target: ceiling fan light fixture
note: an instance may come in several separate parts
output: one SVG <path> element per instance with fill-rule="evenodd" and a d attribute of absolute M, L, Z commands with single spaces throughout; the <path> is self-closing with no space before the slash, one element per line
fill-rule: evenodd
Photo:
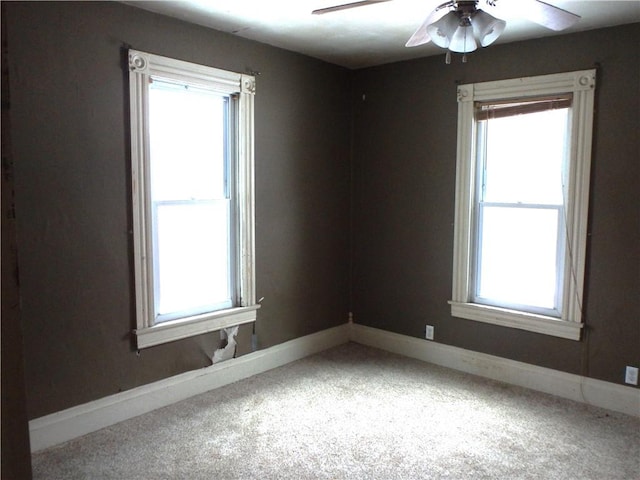
<path fill-rule="evenodd" d="M 427 32 L 433 43 L 442 48 L 449 48 L 452 37 L 459 25 L 459 17 L 455 12 L 451 11 L 437 21 L 431 24 L 426 27 Z"/>
<path fill-rule="evenodd" d="M 459 25 L 452 37 L 448 49 L 454 52 L 461 53 L 467 53 L 475 51 L 478 47 L 478 44 L 474 35 L 474 30 L 471 23 L 468 23 Z"/>
<path fill-rule="evenodd" d="M 485 47 L 493 43 L 503 32 L 506 26 L 506 21 L 498 19 L 487 13 L 481 10 L 478 10 L 471 20 L 475 36 L 479 39 L 481 47 Z"/>
<path fill-rule="evenodd" d="M 447 50 L 446 63 L 450 63 L 451 52 L 462 53 L 462 61 L 466 62 L 466 54 L 477 50 L 478 46 L 487 47 L 496 41 L 505 30 L 506 24 L 505 20 L 498 19 L 478 8 L 481 0 L 446 0 L 431 12 L 406 43 L 405 47 L 414 47 L 425 44 L 431 41 L 436 45 Z M 570 27 L 580 20 L 580 16 L 550 4 L 542 0 L 519 0 L 516 5 L 516 0 L 511 0 L 513 6 L 510 10 L 501 0 L 482 0 L 488 6 L 498 12 L 499 16 L 507 15 L 511 12 L 516 14 L 524 9 L 527 17 L 534 22 L 555 31 L 561 31 Z M 321 14 L 389 1 L 391 0 L 345 0 L 349 3 L 314 10 L 312 14 Z"/>

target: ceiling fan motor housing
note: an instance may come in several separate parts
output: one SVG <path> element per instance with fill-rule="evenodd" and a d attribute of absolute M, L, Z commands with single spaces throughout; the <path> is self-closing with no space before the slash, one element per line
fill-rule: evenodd
<path fill-rule="evenodd" d="M 478 1 L 461 1 L 455 2 L 454 7 L 460 18 L 461 25 L 472 17 L 476 13 Z"/>

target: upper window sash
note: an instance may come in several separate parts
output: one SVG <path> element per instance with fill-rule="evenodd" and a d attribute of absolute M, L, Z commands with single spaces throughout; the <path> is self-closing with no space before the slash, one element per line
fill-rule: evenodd
<path fill-rule="evenodd" d="M 586 256 L 586 241 L 593 118 L 594 92 L 596 84 L 596 70 L 585 70 L 565 73 L 461 85 L 457 89 L 458 106 L 456 188 L 453 271 L 451 310 L 453 316 L 572 339 L 579 340 L 582 326 L 582 306 L 584 275 Z M 474 207 L 477 196 L 476 128 L 478 104 L 511 103 L 513 109 L 524 99 L 535 97 L 544 98 L 571 97 L 568 162 L 566 181 L 565 216 L 567 228 L 566 251 L 571 253 L 564 260 L 562 314 L 561 319 L 517 310 L 473 303 L 474 281 L 473 277 L 475 216 Z"/>
<path fill-rule="evenodd" d="M 255 298 L 254 181 L 254 106 L 255 80 L 253 76 L 219 69 L 129 49 L 128 57 L 130 100 L 134 253 L 136 296 L 136 333 L 138 348 L 143 348 L 244 323 L 255 321 L 258 307 Z M 232 177 L 234 181 L 232 212 L 236 260 L 235 281 L 237 290 L 234 305 L 230 308 L 157 323 L 154 317 L 154 290 L 152 256 L 153 252 L 150 225 L 150 217 L 153 213 L 150 197 L 148 122 L 149 94 L 149 84 L 153 79 L 213 91 L 231 98 L 235 104 L 232 121 L 236 130 L 231 147 L 234 157 Z"/>

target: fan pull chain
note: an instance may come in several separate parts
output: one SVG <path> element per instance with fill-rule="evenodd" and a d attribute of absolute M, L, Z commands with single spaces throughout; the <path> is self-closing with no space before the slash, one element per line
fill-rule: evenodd
<path fill-rule="evenodd" d="M 445 58 L 445 62 L 447 65 L 451 64 L 451 51 L 448 50 L 446 53 Z M 462 58 L 462 63 L 467 63 L 467 54 L 465 53 L 463 53 Z"/>

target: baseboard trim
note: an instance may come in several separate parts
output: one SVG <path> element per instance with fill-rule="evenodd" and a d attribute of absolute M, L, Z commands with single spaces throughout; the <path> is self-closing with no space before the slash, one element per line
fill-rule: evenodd
<path fill-rule="evenodd" d="M 464 372 L 528 388 L 634 416 L 640 417 L 640 389 L 625 386 L 507 359 L 391 332 L 353 323 L 350 328 L 350 339 L 355 342 Z"/>
<path fill-rule="evenodd" d="M 302 337 L 268 348 L 198 370 L 188 372 L 106 397 L 29 421 L 31 451 L 35 452 L 73 439 L 154 410 L 272 369 L 347 342 L 349 338 L 349 323 Z"/>
<path fill-rule="evenodd" d="M 347 323 L 195 371 L 188 372 L 29 421 L 31 451 L 35 452 L 73 439 L 168 405 L 284 365 L 322 351 L 351 341 L 460 371 L 493 379 L 638 417 L 640 417 L 640 390 L 633 388 L 468 350 L 353 323 Z"/>

